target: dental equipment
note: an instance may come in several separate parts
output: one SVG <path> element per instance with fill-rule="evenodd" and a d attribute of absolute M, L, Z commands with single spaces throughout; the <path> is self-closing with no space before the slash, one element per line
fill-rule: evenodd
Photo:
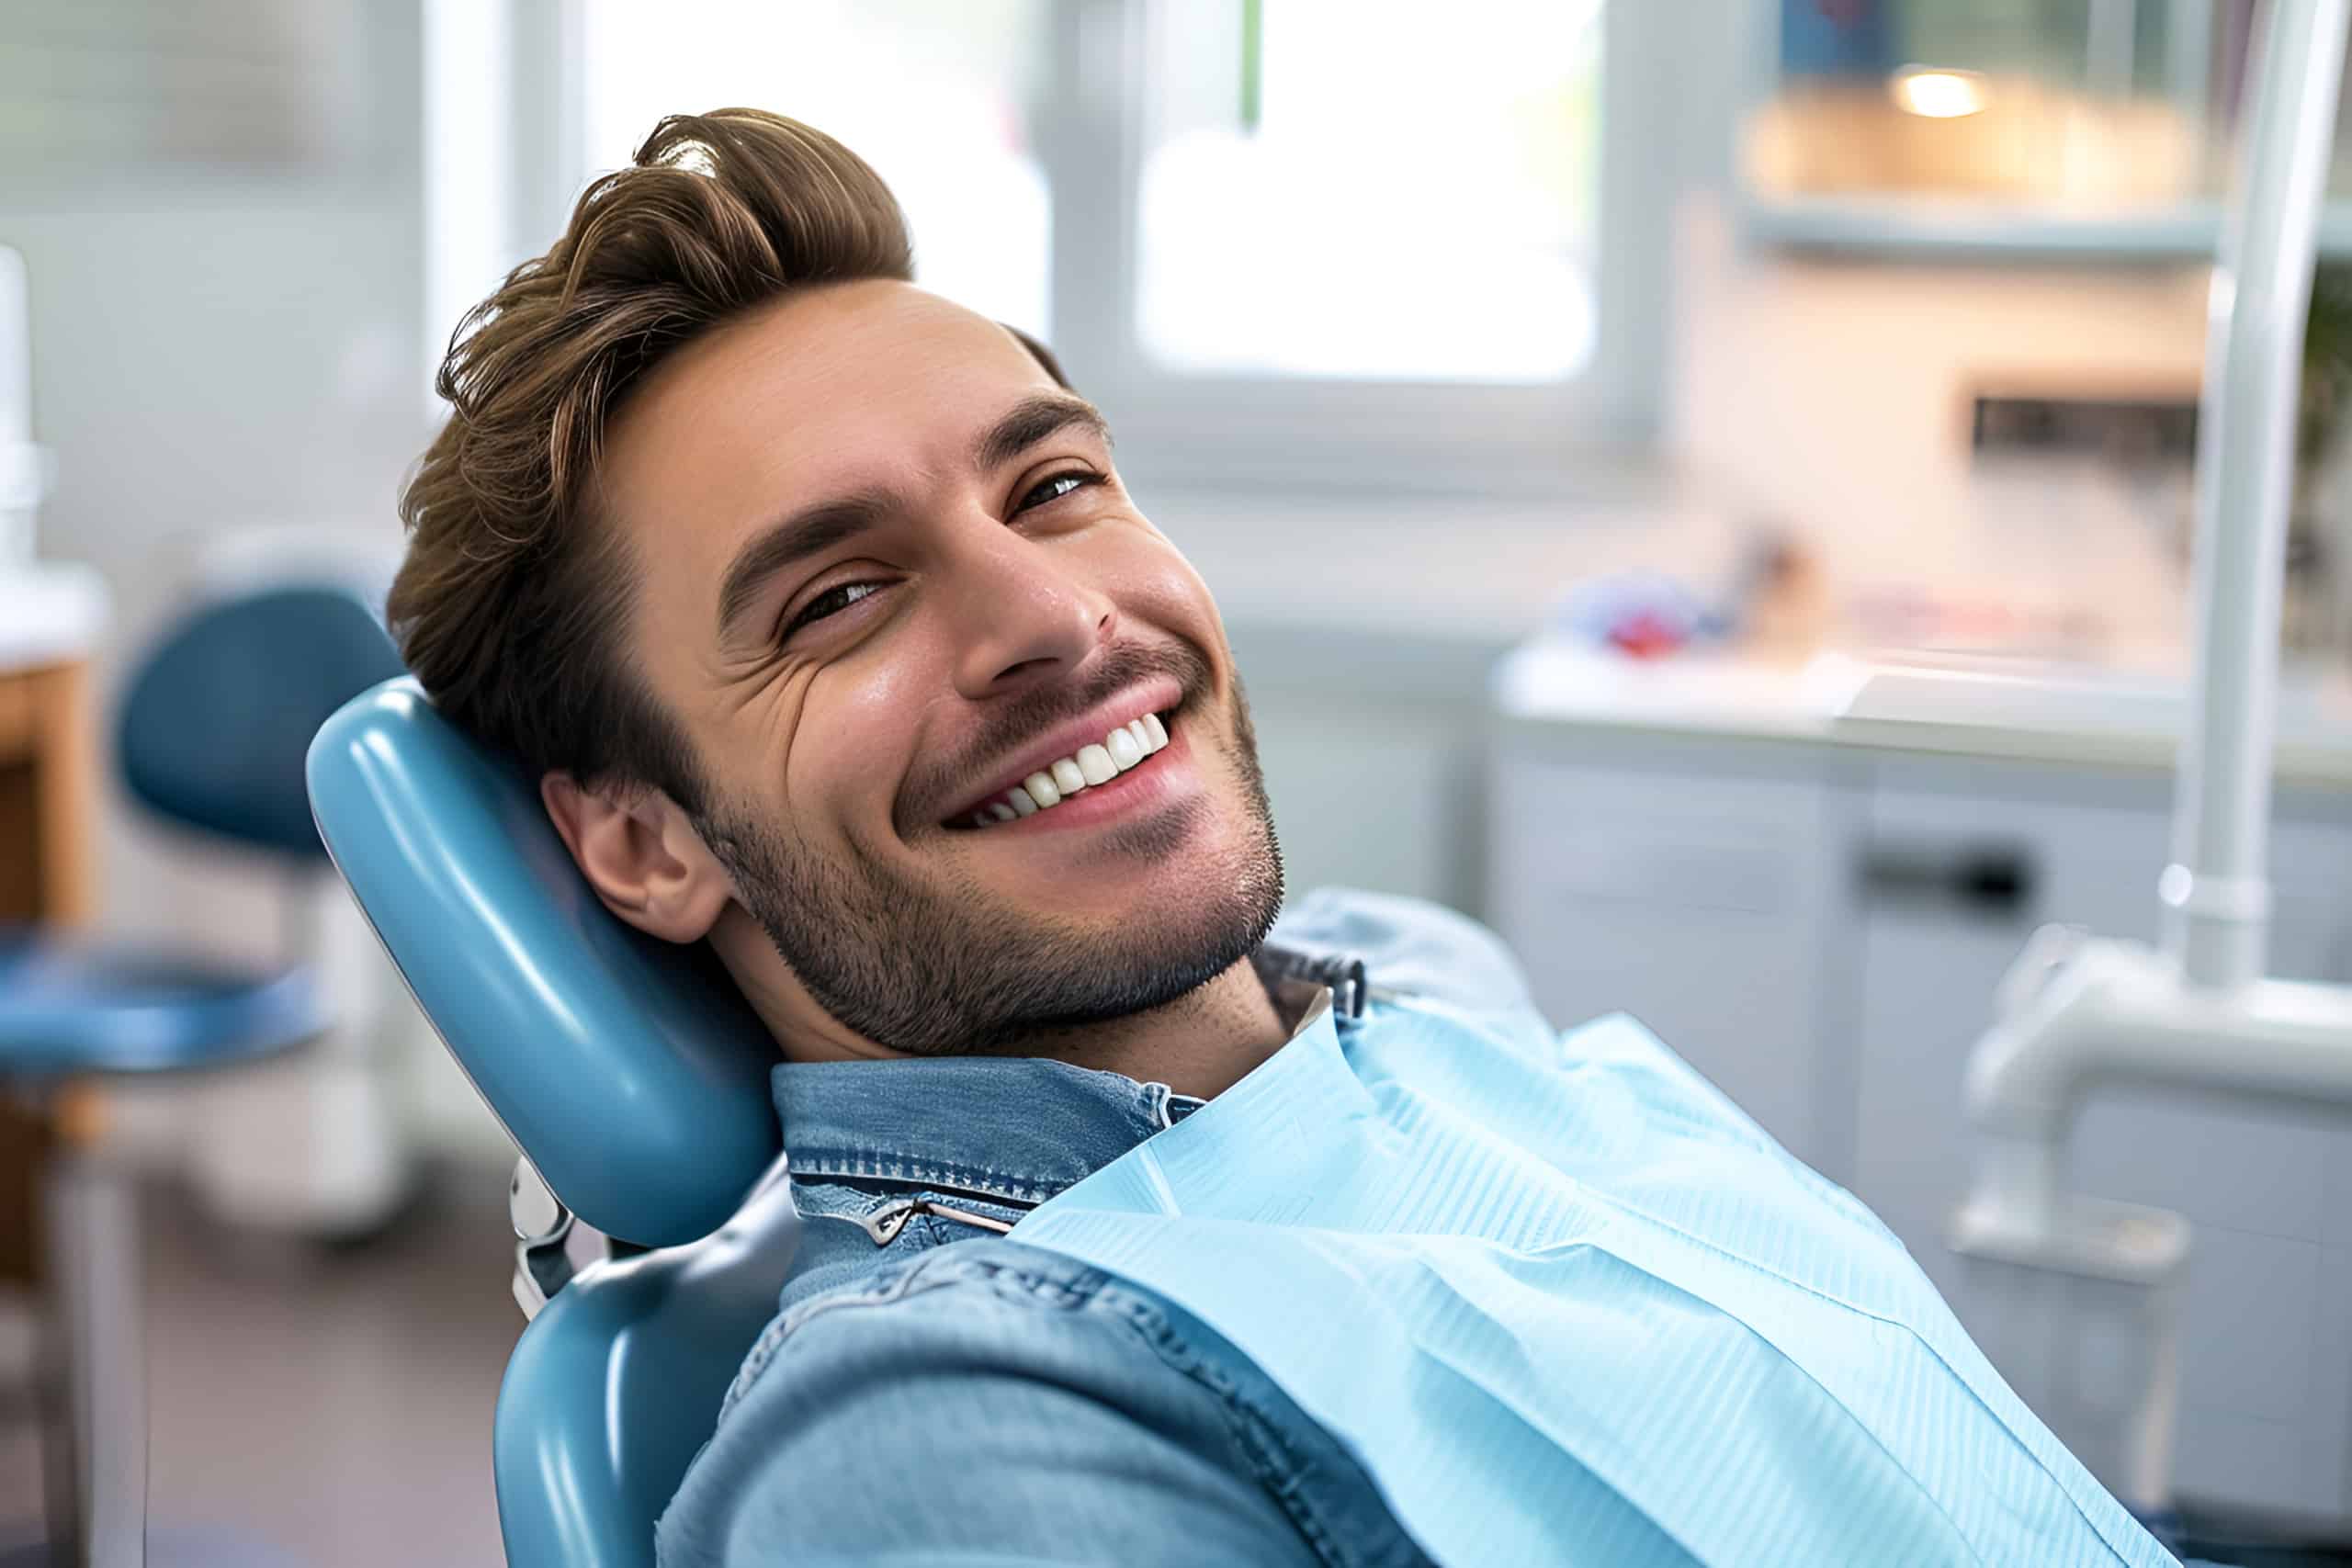
<path fill-rule="evenodd" d="M 2060 1163 L 2075 1112 L 2093 1088 L 2136 1082 L 2261 1100 L 2317 1100 L 2352 1109 L 2352 987 L 2266 978 L 2267 834 L 2281 598 L 2302 339 L 2351 0 L 2301 0 L 2269 6 L 2248 134 L 2227 212 L 2211 290 L 2196 498 L 2194 691 L 2177 765 L 2173 860 L 2158 880 L 2165 923 L 2160 949 L 2055 927 L 2036 933 L 2000 986 L 1993 1024 L 1973 1048 L 1966 1076 L 1965 1111 L 1984 1140 L 1974 1187 L 1954 1223 L 1953 1250 L 2042 1305 L 2079 1286 L 2110 1319 L 2144 1334 L 2140 1359 L 2151 1374 L 2126 1419 L 2132 1429 L 2106 1463 L 2086 1456 L 2120 1495 L 2146 1507 L 2167 1500 L 2175 1351 L 2164 1289 L 2186 1254 L 2187 1224 L 2177 1215 L 2061 1194 Z M 1997 1363 L 2005 1327 L 2021 1350 L 2030 1337 L 2015 1320 L 1994 1329 L 1971 1322 Z"/>

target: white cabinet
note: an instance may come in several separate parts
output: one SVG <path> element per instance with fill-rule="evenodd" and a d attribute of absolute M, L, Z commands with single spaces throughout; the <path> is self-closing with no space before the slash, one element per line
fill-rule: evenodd
<path fill-rule="evenodd" d="M 1957 1111 L 1967 1050 L 1990 1019 L 1992 989 L 2030 929 L 2053 919 L 2146 941 L 2156 936 L 2155 872 L 2165 863 L 2169 792 L 2137 775 L 2093 776 L 1948 764 L 1881 766 L 1868 812 L 1872 845 L 2010 844 L 2030 861 L 2032 893 L 2008 919 L 1867 895 L 1861 902 L 1860 1097 L 1855 1190 L 1901 1236 L 1965 1321 L 1971 1312 L 1944 1232 L 1970 1177 L 1971 1145 Z M 2104 1092 L 2090 1099 L 2069 1143 L 2071 1182 L 2080 1191 L 2177 1210 L 2195 1227 L 2181 1309 L 2183 1359 L 2177 1481 L 2185 1493 L 2251 1506 L 2331 1514 L 2346 1512 L 2345 1412 L 2352 1407 L 2352 1379 L 2319 1380 L 2314 1369 L 2345 1361 L 2347 1316 L 2322 1295 L 2331 1224 L 2324 1199 L 2332 1149 L 2352 1144 L 2352 1122 L 2315 1113 L 2158 1095 Z M 2285 819 L 2274 834 L 2274 877 L 2278 885 L 2274 969 L 2329 978 L 2335 925 L 2352 905 L 2352 882 L 2340 874 L 2352 840 L 2340 826 Z"/>
<path fill-rule="evenodd" d="M 1959 1108 L 1966 1055 L 1989 1019 L 1994 987 L 2033 928 L 2055 920 L 2145 941 L 2157 935 L 2156 877 L 2167 856 L 2171 781 L 2161 774 L 1683 739 L 1576 737 L 1574 751 L 1536 733 L 1513 732 L 1499 749 L 1494 787 L 1489 890 L 1497 923 L 1530 967 L 1540 1004 L 1562 1025 L 1621 1007 L 1642 1018 L 1794 1152 L 1856 1191 L 1904 1240 L 1965 1321 L 1971 1314 L 1944 1233 L 1969 1178 L 1973 1147 Z M 2178 1490 L 2198 1500 L 2347 1519 L 2352 1510 L 2352 1120 L 2314 1110 L 2106 1091 L 2093 1094 L 2070 1141 L 2071 1180 L 2080 1191 L 2179 1211 L 2195 1227 L 2183 1302 Z M 2273 826 L 2274 974 L 2352 980 L 2352 801 L 2287 794 Z"/>
<path fill-rule="evenodd" d="M 1995 987 L 2032 930 L 2049 920 L 2079 923 L 2117 937 L 2152 937 L 2166 833 L 2162 796 L 2120 780 L 2127 798 L 2101 804 L 2095 785 L 2066 776 L 1962 763 L 1922 768 L 1893 761 L 1877 765 L 1861 837 L 1855 846 L 1860 987 L 1856 1160 L 1850 1186 L 1900 1235 L 1940 1290 L 1951 1295 L 1960 1273 L 1941 1237 L 1969 1175 L 1968 1134 L 1958 1109 L 1967 1054 L 1989 1021 Z M 2018 880 L 2015 897 L 2006 903 L 1969 899 L 1950 886 L 1907 888 L 1871 874 L 1885 864 L 1963 867 L 1973 859 L 2009 862 Z"/>
<path fill-rule="evenodd" d="M 2342 1290 L 2352 1265 L 2352 1213 L 2328 1198 L 2335 1171 L 2352 1168 L 2352 1119 L 2309 1106 L 2259 1106 L 2136 1093 L 2099 1097 L 2085 1109 L 2071 1146 L 2073 1179 L 2081 1190 L 2182 1212 L 2195 1225 L 2182 1309 L 2184 1345 L 2177 1474 L 2184 1489 L 2253 1506 L 2303 1512 L 2352 1514 L 2352 1301 Z M 2344 935 L 2352 913 L 2352 833 L 2329 802 L 2288 799 L 2272 834 L 2273 918 L 2270 970 L 2290 977 L 2348 980 Z"/>
<path fill-rule="evenodd" d="M 1839 793 L 1817 775 L 1749 764 L 1713 774 L 1679 770 L 1672 752 L 1592 761 L 1522 758 L 1497 771 L 1492 806 L 1498 852 L 1489 859 L 1488 898 L 1498 927 L 1526 964 L 1537 1004 L 1562 1027 L 1612 1010 L 1631 1012 L 1725 1091 L 1786 1147 L 1820 1165 L 1835 1133 L 1822 1124 L 1824 1075 L 1837 1066 L 1825 1055 L 1822 972 L 1839 904 Z"/>

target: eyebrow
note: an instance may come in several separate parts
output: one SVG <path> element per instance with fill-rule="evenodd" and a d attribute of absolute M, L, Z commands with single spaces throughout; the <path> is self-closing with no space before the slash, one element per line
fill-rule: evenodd
<path fill-rule="evenodd" d="M 724 642 L 763 586 L 775 574 L 802 560 L 822 553 L 878 525 L 887 516 L 903 509 L 898 498 L 888 491 L 873 490 L 829 499 L 797 510 L 759 534 L 737 553 L 724 574 L 719 598 L 718 633 Z"/>
<path fill-rule="evenodd" d="M 976 441 L 973 450 L 974 468 L 983 470 L 996 468 L 1061 431 L 1075 426 L 1082 428 L 1108 446 L 1113 442 L 1105 417 L 1089 401 L 1069 392 L 1037 393 L 1014 405 Z"/>
<path fill-rule="evenodd" d="M 737 552 L 725 572 L 718 599 L 718 633 L 724 642 L 765 583 L 777 573 L 874 528 L 907 508 L 899 494 L 884 489 L 867 489 L 818 502 L 792 513 L 757 535 Z M 999 467 L 1055 434 L 1074 426 L 1083 428 L 1108 446 L 1112 441 L 1106 420 L 1091 403 L 1070 393 L 1042 393 L 1022 400 L 977 438 L 970 456 L 975 468 L 984 471 Z"/>

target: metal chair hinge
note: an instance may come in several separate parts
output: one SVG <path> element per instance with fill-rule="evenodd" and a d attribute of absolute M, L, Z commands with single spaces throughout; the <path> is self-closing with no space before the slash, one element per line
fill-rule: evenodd
<path fill-rule="evenodd" d="M 926 1214 L 999 1234 L 1009 1234 L 1014 1226 L 1007 1222 L 954 1208 L 925 1199 L 912 1199 L 887 1204 L 858 1220 L 876 1247 L 886 1247 L 895 1240 L 917 1213 Z"/>
<path fill-rule="evenodd" d="M 1336 1022 L 1349 1026 L 1363 1021 L 1369 1001 L 1391 1002 L 1409 993 L 1370 983 L 1366 961 L 1345 952 L 1319 953 L 1266 944 L 1259 949 L 1252 960 L 1269 990 L 1281 981 L 1303 982 L 1317 986 L 1329 992 Z"/>
<path fill-rule="evenodd" d="M 571 1279 L 575 1271 L 567 1246 L 575 1219 L 525 1158 L 518 1161 L 510 1186 L 510 1218 L 515 1235 L 515 1270 L 512 1284 L 514 1297 L 527 1320 L 532 1319 Z"/>

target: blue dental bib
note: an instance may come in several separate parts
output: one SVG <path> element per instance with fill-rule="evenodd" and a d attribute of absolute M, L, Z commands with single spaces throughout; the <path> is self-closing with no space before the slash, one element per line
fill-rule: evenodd
<path fill-rule="evenodd" d="M 1537 1049 L 1453 1008 L 1416 999 L 1375 1004 L 1342 1034 L 1329 1011 L 1226 1094 L 1023 1218 L 1013 1238 L 1081 1258 L 1164 1293 L 1218 1329 L 1361 1457 L 1398 1517 L 1435 1558 L 1453 1564 L 2166 1564 L 2173 1561 L 2008 1391 L 1894 1237 L 1855 1200 L 1795 1160 L 1631 1019 L 1608 1018 Z"/>

